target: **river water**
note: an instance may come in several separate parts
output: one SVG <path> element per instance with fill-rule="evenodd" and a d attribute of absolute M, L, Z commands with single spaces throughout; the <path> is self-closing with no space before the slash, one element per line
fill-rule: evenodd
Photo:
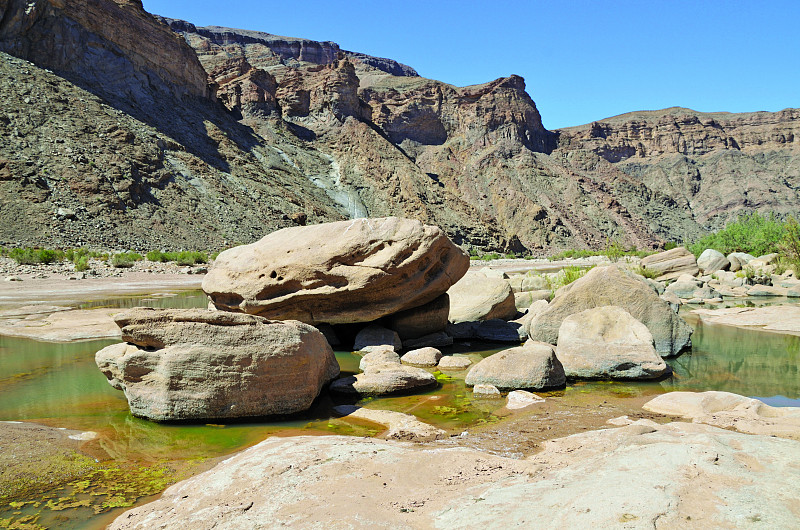
<path fill-rule="evenodd" d="M 28 421 L 51 426 L 99 433 L 82 448 L 97 459 L 92 471 L 65 485 L 27 496 L 0 501 L 0 527 L 22 519 L 41 527 L 74 528 L 101 528 L 130 505 L 139 504 L 161 491 L 170 483 L 205 468 L 220 457 L 242 449 L 271 436 L 343 434 L 369 436 L 379 433 L 376 426 L 348 422 L 331 415 L 331 407 L 339 402 L 324 394 L 308 413 L 281 421 L 256 421 L 218 425 L 165 425 L 131 417 L 123 393 L 112 388 L 94 364 L 94 353 L 115 340 L 100 340 L 71 343 L 49 343 L 0 336 L 0 421 Z M 602 401 L 607 396 L 654 394 L 671 390 L 722 390 L 759 398 L 778 406 L 800 406 L 800 337 L 709 325 L 690 319 L 695 328 L 692 351 L 669 361 L 674 375 L 658 382 L 582 382 L 569 385 L 561 395 L 573 392 L 590 393 Z M 362 400 L 359 405 L 408 412 L 453 433 L 473 426 L 503 421 L 493 413 L 504 405 L 501 400 L 474 402 L 463 381 L 464 371 L 460 377 L 436 372 L 440 387 L 425 394 Z M 151 298 L 130 297 L 86 303 L 81 308 L 150 306 L 157 307 L 206 307 L 206 297 L 199 291 L 176 296 Z M 475 361 L 498 351 L 498 345 L 476 344 L 454 348 L 455 353 L 469 356 Z M 349 352 L 336 352 L 343 372 L 356 372 L 360 357 Z"/>

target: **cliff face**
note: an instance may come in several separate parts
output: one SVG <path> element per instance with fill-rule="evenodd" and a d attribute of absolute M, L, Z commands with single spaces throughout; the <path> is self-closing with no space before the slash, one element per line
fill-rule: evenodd
<path fill-rule="evenodd" d="M 207 76 L 192 49 L 165 26 L 155 22 L 152 16 L 145 12 L 139 0 L 0 0 L 0 50 L 55 71 L 84 86 L 103 90 L 108 96 L 129 98 L 143 102 L 151 98 L 153 90 L 180 96 L 186 95 L 207 98 L 211 95 L 207 82 Z"/>
<path fill-rule="evenodd" d="M 684 233 L 664 227 L 660 231 L 675 239 L 695 236 L 707 229 L 719 228 L 742 213 L 753 210 L 781 215 L 797 215 L 800 191 L 800 110 L 788 109 L 775 113 L 763 112 L 738 114 L 724 113 L 700 113 L 688 109 L 673 108 L 660 111 L 630 113 L 587 125 L 560 131 L 559 148 L 553 155 L 560 154 L 572 162 L 574 166 L 591 171 L 617 171 L 634 178 L 650 189 L 671 198 L 675 209 L 685 211 L 695 226 L 683 226 Z"/>
<path fill-rule="evenodd" d="M 133 0 L 39 0 L 35 2 L 0 1 L 0 47 L 36 65 L 0 53 L 0 224 L 9 243 L 119 245 L 142 249 L 216 247 L 250 241 L 283 226 L 365 216 L 403 215 L 441 226 L 457 243 L 487 250 L 533 250 L 604 246 L 611 240 L 640 247 L 656 246 L 665 240 L 689 240 L 747 211 L 800 214 L 800 154 L 798 150 L 798 110 L 747 114 L 704 114 L 684 109 L 634 113 L 560 131 L 547 131 L 521 77 L 513 75 L 480 85 L 459 87 L 419 77 L 413 69 L 391 60 L 342 50 L 336 44 L 219 27 L 199 28 L 187 22 L 150 16 Z"/>

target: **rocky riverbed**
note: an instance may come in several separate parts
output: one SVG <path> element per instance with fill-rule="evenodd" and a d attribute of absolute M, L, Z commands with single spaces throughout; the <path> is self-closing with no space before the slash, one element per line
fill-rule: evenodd
<path fill-rule="evenodd" d="M 77 309 L 84 302 L 113 292 L 115 278 L 79 279 L 32 278 L 0 284 L 0 296 L 9 296 L 0 321 L 0 335 L 15 327 L 28 329 L 31 337 L 61 341 L 103 336 L 92 324 L 95 317 L 126 340 L 111 347 L 126 350 L 113 360 L 111 383 L 126 391 L 130 403 L 106 386 L 101 400 L 113 399 L 121 419 L 111 420 L 112 429 L 98 423 L 97 437 L 76 449 L 92 455 L 119 458 L 185 450 L 167 434 L 201 429 L 209 437 L 214 428 L 227 435 L 250 429 L 247 441 L 227 450 L 242 449 L 272 434 L 365 434 L 390 440 L 370 442 L 371 451 L 393 454 L 391 463 L 379 459 L 356 470 L 340 468 L 333 462 L 360 462 L 362 441 L 358 437 L 294 438 L 286 443 L 274 438 L 252 448 L 267 463 L 279 452 L 291 468 L 277 475 L 252 467 L 251 485 L 270 488 L 285 477 L 292 483 L 266 513 L 242 482 L 242 489 L 218 494 L 247 499 L 241 510 L 216 502 L 206 513 L 192 503 L 207 504 L 203 498 L 173 497 L 170 489 L 162 500 L 124 515 L 113 524 L 128 528 L 159 521 L 169 527 L 186 526 L 197 511 L 226 526 L 251 527 L 251 518 L 274 517 L 289 524 L 312 524 L 349 511 L 335 502 L 342 494 L 326 477 L 365 481 L 379 476 L 388 486 L 363 492 L 372 509 L 355 511 L 353 516 L 374 523 L 429 527 L 483 516 L 470 511 L 475 499 L 493 499 L 487 506 L 497 519 L 512 522 L 539 516 L 528 507 L 504 511 L 517 492 L 532 488 L 539 497 L 550 482 L 587 472 L 619 483 L 629 465 L 616 457 L 629 450 L 634 465 L 647 465 L 648 451 L 662 454 L 675 444 L 687 446 L 671 456 L 676 464 L 694 465 L 696 455 L 723 447 L 722 462 L 740 462 L 745 451 L 754 451 L 753 466 L 780 466 L 788 448 L 768 446 L 767 436 L 798 437 L 797 415 L 789 409 L 762 408 L 748 398 L 652 401 L 670 388 L 679 388 L 692 353 L 677 357 L 692 330 L 676 314 L 677 303 L 659 296 L 659 283 L 632 276 L 633 264 L 578 263 L 598 266 L 566 288 L 557 285 L 564 273 L 543 270 L 545 262 L 520 260 L 470 264 L 470 288 L 430 294 L 434 301 L 353 327 L 318 322 L 320 339 L 362 351 L 336 353 L 344 376 L 332 386 L 355 388 L 354 394 L 322 393 L 309 412 L 293 423 L 261 423 L 254 429 L 208 416 L 216 426 L 161 426 L 127 416 L 128 404 L 133 414 L 150 417 L 182 392 L 194 392 L 171 383 L 160 389 L 153 385 L 159 379 L 193 382 L 182 375 L 191 372 L 195 381 L 216 379 L 198 372 L 197 355 L 165 365 L 171 347 L 188 351 L 211 343 L 207 359 L 224 350 L 229 330 L 202 331 L 201 327 L 236 320 L 247 333 L 270 322 L 242 311 L 150 311 L 144 316 L 126 310 L 128 301 L 115 308 Z M 634 527 L 660 521 L 729 521 L 738 512 L 780 525 L 790 519 L 780 498 L 763 510 L 742 496 L 727 497 L 725 507 L 699 498 L 676 482 L 672 468 L 654 466 L 654 480 L 677 485 L 662 498 L 641 492 L 644 504 L 628 505 L 609 496 L 605 512 L 598 504 L 579 508 L 595 513 L 595 520 L 623 521 Z M 195 286 L 201 275 L 167 275 L 128 271 L 119 285 L 122 291 L 161 294 L 177 286 Z M 595 377 L 658 377 L 654 382 L 594 380 L 575 371 L 578 361 L 568 352 L 585 350 L 588 344 L 602 345 L 604 358 Z M 718 493 L 741 482 L 735 465 L 713 479 L 704 470 L 697 476 Z M 163 485 L 208 467 L 176 459 L 158 482 Z M 243 349 L 254 374 L 213 361 L 206 367 L 234 379 L 258 374 L 256 358 Z M 220 476 L 240 473 L 225 466 L 245 453 L 194 479 L 212 491 Z M 550 329 L 558 343 L 519 343 L 530 334 Z M 322 464 L 293 456 L 292 446 L 305 447 L 307 455 L 325 455 Z M 227 385 L 203 386 L 215 408 L 224 404 L 213 397 Z M 347 381 L 348 374 L 369 379 L 371 391 Z M 558 512 L 567 524 L 578 523 L 581 511 Z M 503 351 L 503 342 L 483 343 L 486 338 L 507 342 L 503 354 L 475 353 L 489 346 Z M 754 438 L 745 442 L 712 425 L 742 432 Z M 562 361 L 569 380 L 551 379 Z M 577 495 L 584 484 L 574 481 L 564 495 Z M 49 418 L 49 425 L 75 425 L 74 420 Z M 758 451 L 774 451 L 778 456 L 766 464 Z M 781 478 L 788 488 L 797 482 L 790 472 Z M 135 491 L 152 491 L 135 486 L 124 503 L 135 502 Z M 394 440 L 411 441 L 418 445 L 380 445 Z M 425 348 L 425 342 L 446 339 L 448 344 Z M 479 382 L 468 379 L 473 373 L 495 378 Z M 429 456 L 441 465 L 436 469 L 424 469 Z M 149 463 L 142 478 L 163 468 Z M 403 387 L 412 376 L 426 385 Z M 210 409 L 204 404 L 191 407 L 194 415 Z M 35 299 L 26 298 L 20 284 L 28 285 Z M 205 307 L 205 299 L 198 294 L 193 307 Z M 354 263 L 376 258 L 369 250 Z M 278 268 L 270 267 L 277 281 L 284 276 Z M 663 502 L 674 508 L 659 516 Z M 293 469 L 310 471 L 296 479 Z M 327 509 L 313 500 L 328 498 Z M 647 360 L 635 357 L 649 348 Z M 34 369 L 22 378 L 38 378 Z M 563 497 L 552 497 L 552 503 L 563 504 Z M 536 471 L 540 464 L 554 473 Z M 641 493 L 621 488 L 627 496 Z"/>

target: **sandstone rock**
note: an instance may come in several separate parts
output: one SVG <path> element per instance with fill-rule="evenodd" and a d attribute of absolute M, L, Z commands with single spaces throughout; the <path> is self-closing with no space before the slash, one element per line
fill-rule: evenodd
<path fill-rule="evenodd" d="M 537 291 L 515 292 L 514 296 L 515 298 L 515 305 L 518 310 L 523 311 L 528 308 L 534 303 L 541 300 L 548 302 L 552 297 L 552 292 L 548 290 L 535 290 Z"/>
<path fill-rule="evenodd" d="M 558 331 L 564 318 L 570 315 L 590 308 L 608 305 L 616 305 L 625 309 L 637 320 L 646 325 L 653 336 L 656 351 L 663 357 L 676 355 L 685 348 L 691 345 L 691 327 L 670 308 L 668 303 L 662 300 L 643 282 L 632 275 L 627 274 L 615 266 L 593 268 L 583 277 L 569 285 L 569 289 L 565 295 L 555 298 L 532 322 L 530 336 L 534 340 L 555 344 L 558 340 Z"/>
<path fill-rule="evenodd" d="M 255 243 L 232 248 L 220 254 L 203 281 L 203 287 L 218 309 L 256 314 L 272 318 L 295 319 L 310 323 L 333 323 L 369 322 L 390 314 L 427 304 L 443 294 L 469 267 L 469 257 L 448 239 L 440 229 L 413 220 L 391 217 L 372 219 L 363 219 L 284 229 L 271 233 Z"/>
<path fill-rule="evenodd" d="M 255 316 L 203 310 L 137 308 L 116 316 L 115 320 L 122 330 L 123 339 L 133 344 L 115 344 L 96 352 L 96 363 L 111 385 L 124 392 L 133 415 L 161 421 L 248 417 L 292 413 L 308 409 L 324 385 L 339 373 L 339 366 L 324 336 L 313 327 L 296 321 L 274 322 Z"/>
<path fill-rule="evenodd" d="M 520 340 L 526 340 L 530 333 L 531 324 L 538 314 L 545 310 L 548 306 L 547 302 L 543 300 L 539 300 L 531 305 L 523 316 L 515 320 L 509 322 L 520 325 L 519 329 L 518 329 Z"/>
<path fill-rule="evenodd" d="M 444 331 L 447 325 L 450 306 L 449 295 L 443 294 L 427 304 L 393 314 L 387 318 L 387 326 L 398 333 L 399 337 L 404 341 Z"/>
<path fill-rule="evenodd" d="M 750 287 L 747 292 L 748 296 L 769 297 L 774 297 L 787 296 L 788 290 L 782 287 L 778 286 L 755 285 Z"/>
<path fill-rule="evenodd" d="M 449 321 L 453 323 L 460 323 L 498 318 L 506 320 L 513 318 L 516 313 L 513 294 L 507 280 L 495 278 L 489 278 L 477 271 L 470 271 L 449 289 L 450 303 Z"/>
<path fill-rule="evenodd" d="M 565 382 L 564 370 L 556 356 L 551 345 L 532 341 L 528 341 L 522 346 L 516 347 L 501 351 L 483 359 L 472 368 L 467 375 L 465 382 L 469 386 L 480 384 L 491 384 L 500 389 L 527 389 L 542 390 L 563 386 Z"/>
<path fill-rule="evenodd" d="M 499 398 L 501 394 L 498 388 L 493 385 L 489 384 L 475 384 L 472 390 L 475 397 L 492 398 Z"/>
<path fill-rule="evenodd" d="M 779 437 L 800 440 L 800 407 L 772 407 L 758 400 L 727 392 L 708 391 L 704 392 L 671 392 L 658 396 L 642 406 L 647 411 L 690 419 L 695 423 L 701 423 L 734 430 L 745 433 Z"/>
<path fill-rule="evenodd" d="M 300 527 L 330 527 L 349 520 L 366 527 L 518 528 L 543 520 L 557 528 L 645 528 L 659 527 L 738 528 L 753 522 L 768 528 L 796 528 L 800 522 L 794 492 L 800 488 L 800 471 L 796 465 L 799 444 L 793 440 L 741 434 L 705 425 L 678 422 L 662 425 L 642 419 L 626 426 L 583 433 L 545 442 L 542 451 L 522 461 L 461 447 L 418 447 L 408 443 L 339 436 L 272 437 L 231 457 L 209 470 L 169 487 L 157 500 L 122 513 L 108 528 L 115 530 L 166 528 L 255 528 L 267 521 L 273 526 Z M 353 490 L 364 496 L 358 503 L 351 502 Z"/>
<path fill-rule="evenodd" d="M 500 319 L 491 319 L 480 322 L 475 331 L 476 337 L 482 340 L 493 342 L 499 342 L 518 343 L 527 339 L 527 334 L 521 331 L 522 325 L 515 322 L 510 322 Z"/>
<path fill-rule="evenodd" d="M 359 362 L 359 370 L 366 371 L 373 367 L 387 365 L 400 365 L 401 361 L 399 356 L 392 347 L 383 346 L 374 348 L 369 351 L 363 356 Z"/>
<path fill-rule="evenodd" d="M 769 253 L 771 254 L 762 255 L 752 260 L 747 264 L 756 269 L 763 268 L 772 265 L 778 260 L 779 254 L 775 253 Z"/>
<path fill-rule="evenodd" d="M 567 377 L 588 378 L 649 379 L 659 377 L 670 370 L 654 349 L 652 336 L 647 327 L 635 319 L 621 307 L 613 306 L 605 306 L 590 309 L 570 315 L 563 320 L 559 332 L 559 341 L 556 352 Z"/>
<path fill-rule="evenodd" d="M 695 298 L 704 299 L 715 298 L 718 294 L 716 291 L 707 285 L 698 286 L 698 282 L 691 282 L 677 281 L 666 287 L 665 292 L 673 293 L 682 299 L 690 299 Z"/>
<path fill-rule="evenodd" d="M 787 289 L 786 296 L 791 298 L 795 298 L 800 297 L 800 285 L 798 285 Z"/>
<path fill-rule="evenodd" d="M 461 370 L 465 369 L 470 366 L 472 362 L 469 358 L 461 356 L 452 355 L 442 356 L 437 367 L 441 370 Z"/>
<path fill-rule="evenodd" d="M 735 252 L 728 255 L 727 258 L 731 264 L 730 270 L 734 272 L 742 269 L 751 261 L 755 259 L 755 257 L 749 254 L 740 252 Z"/>
<path fill-rule="evenodd" d="M 682 303 L 680 298 L 676 294 L 672 292 L 666 292 L 659 297 L 669 304 L 671 309 L 677 314 Z"/>
<path fill-rule="evenodd" d="M 665 280 L 674 279 L 678 277 L 682 274 L 696 275 L 699 271 L 698 265 L 694 255 L 683 247 L 678 247 L 671 250 L 651 255 L 646 257 L 641 260 L 641 266 L 646 269 L 653 271 L 659 274 L 658 280 Z"/>
<path fill-rule="evenodd" d="M 439 333 L 434 333 L 413 339 L 408 339 L 403 342 L 403 347 L 408 350 L 425 347 L 442 348 L 453 344 L 453 337 L 444 332 L 437 332 Z"/>
<path fill-rule="evenodd" d="M 731 265 L 730 261 L 720 252 L 713 249 L 705 249 L 697 259 L 697 267 L 705 274 L 710 274 L 720 270 L 724 270 L 730 267 Z"/>
<path fill-rule="evenodd" d="M 116 338 L 120 336 L 119 327 L 114 323 L 113 316 L 123 310 L 114 308 L 58 311 L 49 314 L 45 312 L 30 314 L 22 318 L 0 318 L 0 335 L 33 339 L 42 341 L 65 342 L 104 338 Z"/>
<path fill-rule="evenodd" d="M 514 293 L 538 291 L 545 291 L 550 292 L 549 286 L 545 277 L 539 274 L 512 275 L 508 281 Z"/>
<path fill-rule="evenodd" d="M 435 377 L 424 369 L 402 365 L 387 364 L 367 365 L 363 373 L 339 379 L 330 384 L 330 391 L 348 395 L 374 396 L 425 390 L 436 386 L 437 382 Z"/>
<path fill-rule="evenodd" d="M 660 296 L 664 293 L 666 287 L 664 283 L 647 278 L 644 278 L 644 280 L 654 291 L 654 292 Z"/>
<path fill-rule="evenodd" d="M 442 353 L 438 349 L 430 347 L 426 347 L 420 349 L 412 350 L 403 355 L 400 359 L 403 363 L 419 366 L 436 366 L 442 357 Z"/>
<path fill-rule="evenodd" d="M 371 409 L 347 405 L 334 406 L 334 411 L 345 419 L 349 418 L 365 420 L 385 426 L 389 429 L 385 434 L 386 439 L 420 442 L 428 442 L 443 438 L 447 435 L 446 431 L 420 421 L 415 416 L 394 411 Z"/>
<path fill-rule="evenodd" d="M 528 407 L 534 404 L 543 403 L 545 399 L 530 392 L 523 390 L 516 390 L 508 393 L 507 400 L 505 407 L 510 410 L 516 410 Z"/>
<path fill-rule="evenodd" d="M 371 346 L 380 346 L 387 345 L 392 347 L 396 350 L 402 349 L 402 342 L 396 332 L 392 330 L 373 324 L 361 330 L 356 336 L 353 347 L 354 351 L 359 351 Z"/>

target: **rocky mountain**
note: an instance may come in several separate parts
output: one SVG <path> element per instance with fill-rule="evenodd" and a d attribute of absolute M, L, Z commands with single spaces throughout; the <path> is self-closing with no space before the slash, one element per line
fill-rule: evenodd
<path fill-rule="evenodd" d="M 799 214 L 798 110 L 747 114 L 704 114 L 684 109 L 634 113 L 559 131 L 547 131 L 521 77 L 514 75 L 471 87 L 457 87 L 423 77 L 399 62 L 340 49 L 337 44 L 220 27 L 197 27 L 188 22 L 148 15 L 137 0 L 0 0 L 0 93 L 0 237 L 6 244 L 93 245 L 121 248 L 214 248 L 253 240 L 278 227 L 366 216 L 402 215 L 440 226 L 459 244 L 489 250 L 541 251 L 545 249 L 604 246 L 610 239 L 641 247 L 656 246 L 665 240 L 690 239 L 746 211 Z"/>

